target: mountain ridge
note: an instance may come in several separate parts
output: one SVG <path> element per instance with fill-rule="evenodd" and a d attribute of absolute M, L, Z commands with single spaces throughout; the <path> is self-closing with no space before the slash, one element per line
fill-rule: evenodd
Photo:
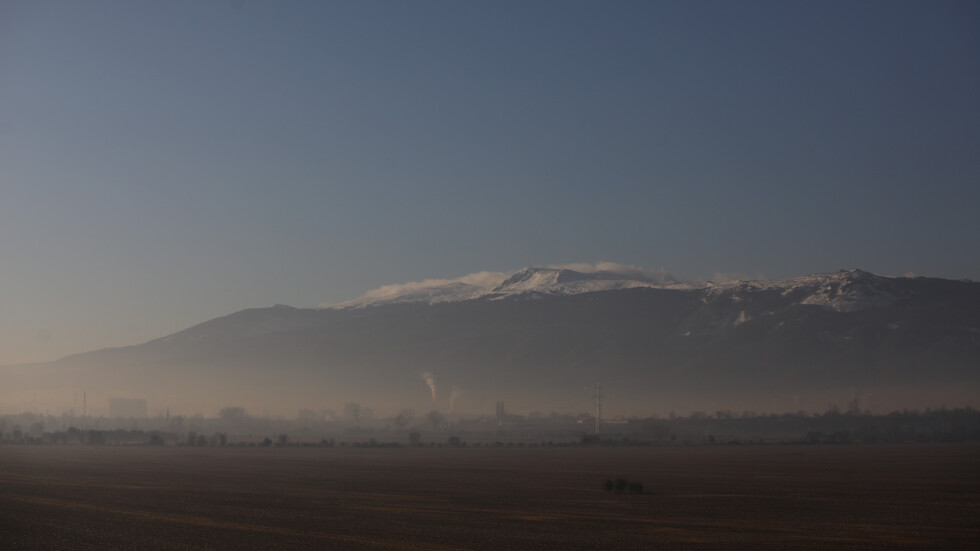
<path fill-rule="evenodd" d="M 497 399 L 530 410 L 589 409 L 582 388 L 599 380 L 624 414 L 697 409 L 779 409 L 820 408 L 857 388 L 874 399 L 873 407 L 925 407 L 946 403 L 980 405 L 980 287 L 979 283 L 931 278 L 884 277 L 855 269 L 774 281 L 734 281 L 699 285 L 650 282 L 644 286 L 582 291 L 576 282 L 608 281 L 608 275 L 581 278 L 575 273 L 530 270 L 510 283 L 511 292 L 489 293 L 465 300 L 405 301 L 354 307 L 296 308 L 281 305 L 247 309 L 200 323 L 176 333 L 133 346 L 89 352 L 6 374 L 7 388 L 21 387 L 25 392 L 83 391 L 147 397 L 156 402 L 195 408 L 205 404 L 287 407 L 354 401 L 420 410 L 445 408 L 446 388 L 460 388 L 459 410 L 485 411 Z M 429 373 L 442 390 L 433 395 L 421 373 Z"/>
<path fill-rule="evenodd" d="M 886 303 L 888 297 L 867 284 L 879 280 L 897 278 L 878 275 L 855 268 L 778 280 L 733 280 L 721 282 L 681 282 L 662 271 L 652 276 L 632 267 L 623 270 L 599 269 L 589 272 L 559 267 L 538 267 L 528 266 L 505 278 L 496 285 L 474 285 L 455 280 L 429 280 L 439 282 L 427 286 L 422 282 L 415 284 L 404 284 L 405 290 L 374 298 L 370 292 L 356 299 L 321 308 L 329 309 L 370 307 L 398 303 L 434 303 L 481 299 L 501 299 L 509 296 L 525 294 L 546 295 L 566 295 L 631 288 L 652 288 L 698 290 L 712 290 L 721 294 L 731 290 L 784 288 L 787 293 L 801 289 L 819 295 L 812 298 L 810 303 L 836 308 L 862 308 L 872 302 L 872 295 L 877 295 L 880 304 Z M 865 291 L 865 296 L 850 300 L 838 299 L 840 289 L 855 286 Z"/>

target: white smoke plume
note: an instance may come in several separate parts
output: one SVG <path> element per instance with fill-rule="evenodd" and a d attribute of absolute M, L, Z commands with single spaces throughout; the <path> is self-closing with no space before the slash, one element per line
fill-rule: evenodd
<path fill-rule="evenodd" d="M 432 402 L 434 403 L 436 399 L 436 385 L 435 380 L 431 372 L 426 371 L 421 374 L 422 377 L 428 386 L 431 392 Z"/>

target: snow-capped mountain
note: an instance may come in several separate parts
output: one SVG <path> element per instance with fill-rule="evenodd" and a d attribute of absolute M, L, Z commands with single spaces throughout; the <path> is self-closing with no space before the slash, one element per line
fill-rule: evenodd
<path fill-rule="evenodd" d="M 724 282 L 682 283 L 663 271 L 652 271 L 617 265 L 601 265 L 590 270 L 579 270 L 561 267 L 527 267 L 511 275 L 483 272 L 485 277 L 455 280 L 434 280 L 383 287 L 358 298 L 328 308 L 360 308 L 402 303 L 433 304 L 481 299 L 496 300 L 513 297 L 563 296 L 594 292 L 638 288 L 648 288 L 703 291 L 706 298 L 728 298 L 737 302 L 750 294 L 775 293 L 802 304 L 817 305 L 836 311 L 854 311 L 893 304 L 897 297 L 890 289 L 889 278 L 856 269 L 804 276 L 782 280 L 740 280 Z"/>
<path fill-rule="evenodd" d="M 592 292 L 634 288 L 692 288 L 687 284 L 682 284 L 665 272 L 647 270 L 608 263 L 603 263 L 596 266 L 587 266 L 579 270 L 563 267 L 527 267 L 510 275 L 502 273 L 481 272 L 479 278 L 469 276 L 456 280 L 430 280 L 399 285 L 389 285 L 370 292 L 359 298 L 328 307 L 337 308 L 359 308 L 401 303 L 417 303 L 432 304 L 479 299 L 497 300 L 518 295 L 562 296 Z"/>
<path fill-rule="evenodd" d="M 435 304 L 445 302 L 452 302 L 476 299 L 486 296 L 494 286 L 465 283 L 458 281 L 444 281 L 435 284 L 395 285 L 386 286 L 368 293 L 361 297 L 332 306 L 325 306 L 329 308 L 359 308 L 404 303 L 414 303 Z"/>
<path fill-rule="evenodd" d="M 511 295 L 530 293 L 545 295 L 570 295 L 591 292 L 644 287 L 653 288 L 665 288 L 678 285 L 677 281 L 665 273 L 654 276 L 639 271 L 629 272 L 606 270 L 599 270 L 592 272 L 582 272 L 565 268 L 541 268 L 529 267 L 519 271 L 505 280 L 486 295 L 492 298 L 498 298 Z"/>
<path fill-rule="evenodd" d="M 481 273 L 462 278 L 386 286 L 344 305 L 316 308 L 269 307 L 243 310 L 140 345 L 92 352 L 0 374 L 4 391 L 40 392 L 54 384 L 92 394 L 95 389 L 152 397 L 167 404 L 280 405 L 294 397 L 335 405 L 350 401 L 432 409 L 452 387 L 465 391 L 459 408 L 479 411 L 477 397 L 508 402 L 531 411 L 579 407 L 568 402 L 587 385 L 600 380 L 622 406 L 638 412 L 758 406 L 772 409 L 821 408 L 855 389 L 876 397 L 878 407 L 921 407 L 947 404 L 980 405 L 980 283 L 929 278 L 885 277 L 854 269 L 780 280 L 679 283 L 665 273 L 605 266 L 526 268 L 513 274 Z M 429 373 L 439 389 L 434 403 L 430 386 L 420 373 Z"/>

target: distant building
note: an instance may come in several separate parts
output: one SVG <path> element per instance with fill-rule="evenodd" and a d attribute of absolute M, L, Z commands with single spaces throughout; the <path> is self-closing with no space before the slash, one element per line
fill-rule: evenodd
<path fill-rule="evenodd" d="M 110 413 L 110 417 L 117 418 L 147 418 L 147 403 L 146 399 L 140 398 L 131 399 L 123 398 L 110 398 L 109 405 Z"/>

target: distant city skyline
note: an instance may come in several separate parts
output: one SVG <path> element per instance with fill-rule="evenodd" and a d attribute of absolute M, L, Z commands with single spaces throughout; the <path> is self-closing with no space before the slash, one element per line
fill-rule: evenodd
<path fill-rule="evenodd" d="M 343 302 L 385 285 L 550 265 L 607 261 L 667 272 L 682 280 L 744 277 L 780 279 L 853 267 L 876 273 L 980 280 L 980 70 L 980 4 L 973 2 L 786 3 L 782 2 L 167 2 L 1 2 L 0 21 L 0 365 L 49 360 L 94 349 L 141 343 L 244 308 L 287 304 L 301 308 Z"/>

